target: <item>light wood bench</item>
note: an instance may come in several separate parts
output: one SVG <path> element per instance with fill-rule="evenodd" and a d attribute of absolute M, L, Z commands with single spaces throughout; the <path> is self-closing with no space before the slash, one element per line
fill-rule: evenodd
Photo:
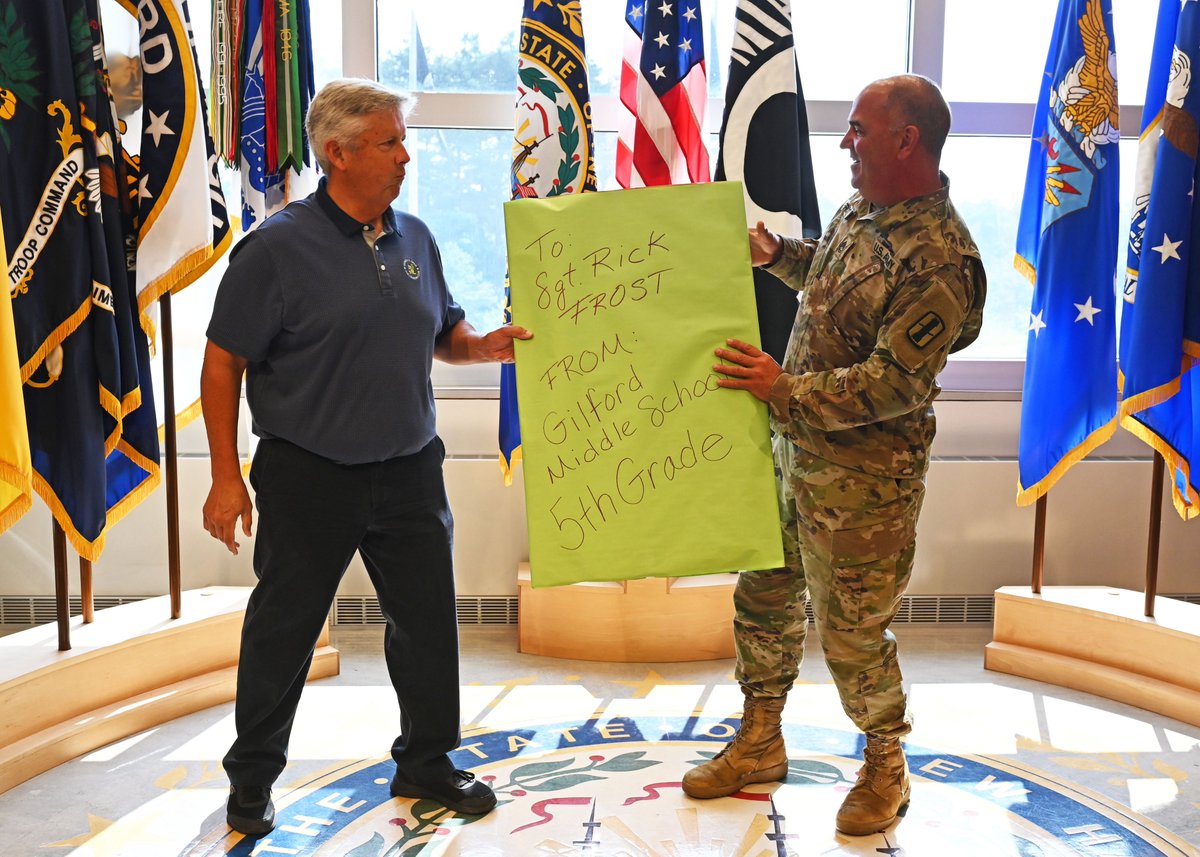
<path fill-rule="evenodd" d="M 1155 618 L 1144 617 L 1145 594 L 1107 587 L 1043 587 L 1039 595 L 1026 586 L 1011 586 L 996 590 L 993 640 L 985 649 L 985 668 L 1088 692 L 1200 726 L 1200 615 L 1200 605 L 1159 597 L 1154 600 Z"/>
<path fill-rule="evenodd" d="M 563 586 L 533 588 L 528 563 L 521 563 L 518 569 L 519 652 L 583 660 L 617 662 L 680 662 L 734 657 L 733 630 L 733 593 L 737 578 L 736 572 L 681 578 L 655 578 L 615 582 L 580 583 Z"/>

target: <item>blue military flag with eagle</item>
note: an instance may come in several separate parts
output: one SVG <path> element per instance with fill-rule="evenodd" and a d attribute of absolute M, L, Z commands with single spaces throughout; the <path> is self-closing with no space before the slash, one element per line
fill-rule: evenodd
<path fill-rule="evenodd" d="M 0 206 L 3 210 L 8 275 L 35 487 L 81 557 L 96 560 L 103 547 L 105 530 L 155 487 L 159 480 L 159 455 L 146 336 L 138 323 L 133 271 L 137 181 L 133 163 L 122 147 L 105 59 L 103 33 L 96 0 L 0 0 L 0 87 L 6 107 L 0 129 Z"/>
<path fill-rule="evenodd" d="M 1200 53 L 1200 9 L 1195 2 L 1161 1 L 1141 136 L 1122 324 L 1121 363 L 1123 382 L 1121 424 L 1159 452 L 1171 469 L 1172 498 L 1177 511 L 1185 520 L 1200 516 L 1200 480 L 1191 468 L 1200 452 L 1200 282 L 1200 262 L 1191 252 L 1200 235 L 1200 219 L 1195 200 L 1200 128 L 1200 91 L 1192 83 Z"/>
<path fill-rule="evenodd" d="M 109 63 L 131 64 L 137 71 L 135 95 L 118 90 L 114 68 L 114 88 L 119 116 L 134 123 L 122 137 L 128 151 L 137 153 L 138 178 L 137 291 L 140 322 L 153 341 L 155 325 L 149 314 L 151 308 L 165 293 L 177 293 L 196 280 L 231 246 L 231 231 L 217 169 L 217 158 L 207 123 L 207 110 L 186 0 L 117 0 L 129 16 L 128 21 L 106 21 L 106 25 L 127 23 L 138 30 L 138 56 L 126 56 L 107 46 Z"/>
<path fill-rule="evenodd" d="M 165 295 L 172 295 L 173 318 L 172 357 L 177 426 L 183 426 L 199 415 L 199 376 L 205 339 L 203 325 L 209 317 L 221 267 L 205 276 L 222 259 L 232 239 L 214 146 L 208 131 L 207 112 L 187 0 L 102 0 L 105 49 L 114 104 L 121 127 L 121 141 L 136 172 L 136 288 L 140 323 L 155 350 L 159 301 Z M 152 365 L 156 388 L 166 391 L 164 367 L 166 348 Z M 160 423 L 165 422 L 165 408 L 160 408 Z"/>
<path fill-rule="evenodd" d="M 1115 49 L 1111 28 L 1111 0 L 1060 0 L 1034 119 L 1030 155 L 1016 245 L 1015 265 L 1034 285 L 1029 322 L 1020 437 L 1018 504 L 1027 505 L 1045 494 L 1064 472 L 1111 436 L 1116 427 L 1117 391 L 1115 328 L 1115 274 L 1118 249 L 1119 170 L 1118 165 L 1119 118 Z"/>

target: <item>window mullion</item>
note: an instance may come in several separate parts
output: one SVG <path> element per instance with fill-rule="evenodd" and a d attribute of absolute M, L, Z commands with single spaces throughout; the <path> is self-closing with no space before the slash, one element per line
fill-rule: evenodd
<path fill-rule="evenodd" d="M 945 24 L 945 0 L 910 0 L 911 6 L 909 56 L 909 68 L 913 73 L 924 75 L 941 85 L 943 73 L 943 51 Z"/>
<path fill-rule="evenodd" d="M 343 37 L 342 42 L 342 73 L 344 77 L 356 77 L 377 80 L 377 47 L 376 4 L 375 0 L 342 0 Z"/>

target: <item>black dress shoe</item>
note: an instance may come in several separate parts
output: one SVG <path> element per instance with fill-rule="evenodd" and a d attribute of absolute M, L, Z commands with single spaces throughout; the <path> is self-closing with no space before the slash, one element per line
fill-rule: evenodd
<path fill-rule="evenodd" d="M 236 831 L 249 835 L 261 835 L 269 832 L 275 827 L 275 811 L 271 798 L 271 788 L 255 786 L 231 786 L 227 806 L 227 824 Z"/>
<path fill-rule="evenodd" d="M 490 787 L 476 780 L 472 773 L 460 770 L 451 770 L 443 775 L 418 781 L 410 780 L 398 769 L 390 785 L 390 792 L 393 796 L 434 800 L 459 814 L 484 816 L 496 806 L 496 796 Z"/>

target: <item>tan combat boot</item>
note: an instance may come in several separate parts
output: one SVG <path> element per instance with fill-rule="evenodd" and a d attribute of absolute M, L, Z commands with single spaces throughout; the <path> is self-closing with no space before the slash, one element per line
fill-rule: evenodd
<path fill-rule="evenodd" d="M 860 769 L 857 782 L 847 795 L 837 814 L 836 827 L 840 833 L 858 836 L 880 832 L 892 824 L 902 809 L 908 805 L 910 797 L 910 787 L 907 764 L 899 739 L 868 735 L 864 755 L 865 765 Z"/>
<path fill-rule="evenodd" d="M 786 698 L 755 698 L 746 693 L 741 725 L 737 733 L 719 754 L 711 760 L 688 771 L 683 777 L 682 786 L 685 793 L 694 798 L 708 799 L 732 794 L 748 784 L 769 782 L 785 779 L 788 771 L 788 761 L 781 729 L 781 716 Z"/>

